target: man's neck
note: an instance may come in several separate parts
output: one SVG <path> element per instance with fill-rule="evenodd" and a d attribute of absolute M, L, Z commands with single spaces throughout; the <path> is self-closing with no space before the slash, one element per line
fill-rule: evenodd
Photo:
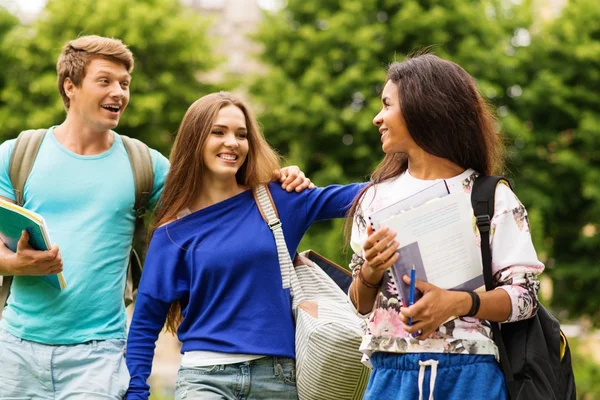
<path fill-rule="evenodd" d="M 234 176 L 233 179 L 228 181 L 224 181 L 217 179 L 203 179 L 201 192 L 198 196 L 196 202 L 191 206 L 191 211 L 197 211 L 233 197 L 248 189 L 238 184 Z"/>
<path fill-rule="evenodd" d="M 57 140 L 65 147 L 74 153 L 81 155 L 97 155 L 105 152 L 113 145 L 114 137 L 110 130 L 101 132 L 86 125 L 67 116 L 65 121 L 54 129 L 54 134 Z"/>

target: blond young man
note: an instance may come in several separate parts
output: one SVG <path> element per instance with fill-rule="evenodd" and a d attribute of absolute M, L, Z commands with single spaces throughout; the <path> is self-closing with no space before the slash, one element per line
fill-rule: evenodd
<path fill-rule="evenodd" d="M 131 165 L 121 137 L 114 131 L 131 98 L 129 88 L 134 61 L 131 51 L 120 40 L 94 36 L 84 36 L 66 43 L 57 62 L 58 88 L 66 109 L 64 123 L 48 128 L 24 189 L 24 206 L 44 216 L 56 245 L 50 251 L 35 251 L 29 246 L 27 234 L 23 235 L 14 254 L 0 240 L 0 275 L 14 275 L 11 293 L 0 322 L 0 399 L 121 399 L 127 390 L 129 378 L 124 359 L 126 319 L 123 297 L 127 265 L 135 221 L 133 208 L 135 196 Z M 16 140 L 10 140 L 0 144 L 0 197 L 15 201 L 9 174 L 9 162 Z M 169 166 L 167 159 L 155 150 L 150 150 L 155 176 L 150 205 L 154 205 L 160 195 Z M 300 190 L 311 184 L 295 166 L 278 172 L 285 188 Z M 31 275 L 51 274 L 63 271 L 68 287 L 59 293 Z"/>

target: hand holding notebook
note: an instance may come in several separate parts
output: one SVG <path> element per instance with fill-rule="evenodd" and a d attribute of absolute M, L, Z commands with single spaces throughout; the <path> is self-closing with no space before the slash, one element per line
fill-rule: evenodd
<path fill-rule="evenodd" d="M 409 286 L 403 282 L 402 276 L 407 275 L 422 281 L 429 282 L 443 289 L 477 290 L 483 287 L 481 256 L 476 245 L 472 224 L 473 214 L 470 205 L 462 193 L 450 194 L 447 185 L 443 179 L 426 188 L 368 216 L 371 227 L 375 230 L 385 226 L 397 233 L 396 240 L 401 244 L 398 249 L 399 257 L 390 269 L 398 286 L 399 296 L 405 306 L 411 303 Z M 415 302 L 423 295 L 416 289 L 411 302 Z"/>
<path fill-rule="evenodd" d="M 416 279 L 430 283 L 442 289 L 469 290 L 476 290 L 484 287 L 481 255 L 475 239 L 472 209 L 465 195 L 461 193 L 455 193 L 427 203 L 413 209 L 390 218 L 381 223 L 397 233 L 396 240 L 400 243 L 398 259 L 390 269 L 398 285 L 398 289 L 404 304 L 410 304 L 409 287 L 402 280 L 403 275 L 411 276 L 411 269 L 415 270 Z M 414 303 L 422 295 L 417 291 L 414 295 Z"/>
<path fill-rule="evenodd" d="M 19 245 L 19 240 L 23 238 L 33 250 L 47 251 L 52 249 L 47 227 L 43 218 L 38 214 L 9 202 L 0 198 L 0 238 L 9 249 L 16 252 Z M 61 272 L 55 274 L 41 275 L 33 274 L 58 290 L 64 289 L 67 285 Z M 58 254 L 58 249 L 54 248 L 44 259 L 38 259 L 32 255 L 32 261 L 41 265 L 46 265 L 50 266 L 57 263 L 51 259 L 53 253 Z M 28 251 L 25 247 L 24 251 Z"/>

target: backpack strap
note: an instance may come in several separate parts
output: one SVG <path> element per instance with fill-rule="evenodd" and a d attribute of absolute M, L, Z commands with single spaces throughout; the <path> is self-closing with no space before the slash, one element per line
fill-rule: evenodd
<path fill-rule="evenodd" d="M 21 132 L 18 136 L 10 159 L 9 168 L 9 174 L 15 197 L 16 204 L 20 206 L 24 205 L 24 189 L 25 183 L 31 171 L 47 129 L 39 129 L 37 130 L 28 130 Z"/>
<path fill-rule="evenodd" d="M 142 232 L 144 228 L 143 217 L 146 213 L 148 202 L 152 192 L 154 181 L 154 172 L 151 155 L 148 146 L 142 142 L 138 140 L 124 135 L 120 135 L 130 160 L 134 180 L 135 190 L 135 199 L 134 208 L 137 219 L 136 220 L 133 241 L 138 237 L 144 237 Z M 137 252 L 132 245 L 132 249 L 130 254 L 124 298 L 126 307 L 134 301 L 141 276 L 143 264 Z"/>
<path fill-rule="evenodd" d="M 484 279 L 487 292 L 493 290 L 492 256 L 490 246 L 490 236 L 491 220 L 494 214 L 495 204 L 495 192 L 498 184 L 505 184 L 512 189 L 509 182 L 506 178 L 499 176 L 486 176 L 480 175 L 475 180 L 472 188 L 471 199 L 472 205 L 474 212 L 481 239 L 481 249 Z M 515 381 L 504 342 L 500 330 L 499 323 L 490 321 L 494 341 L 499 350 L 500 362 L 506 381 L 509 382 Z"/>
<path fill-rule="evenodd" d="M 11 157 L 9 167 L 9 175 L 13 187 L 17 205 L 23 206 L 24 200 L 23 194 L 25 183 L 32 169 L 47 129 L 39 129 L 37 130 L 28 130 L 21 132 L 17 138 Z M 134 178 L 135 188 L 135 202 L 134 207 L 136 211 L 136 216 L 140 217 L 144 215 L 152 191 L 154 178 L 154 173 L 152 161 L 148 146 L 136 139 L 133 139 L 120 134 L 130 160 Z"/>
<path fill-rule="evenodd" d="M 306 297 L 295 271 L 293 262 L 289 254 L 282 227 L 277 211 L 276 206 L 273 200 L 267 185 L 257 185 L 253 190 L 253 195 L 258 208 L 263 218 L 267 223 L 275 239 L 276 246 L 282 279 L 282 289 L 289 288 L 292 301 L 292 310 L 295 310 L 297 305 L 305 301 Z"/>
<path fill-rule="evenodd" d="M 282 288 L 290 288 L 291 284 L 290 279 L 291 272 L 294 267 L 291 259 L 289 256 L 287 247 L 283 233 L 282 225 L 278 215 L 277 210 L 267 185 L 258 185 L 253 191 L 253 195 L 258 206 L 259 211 L 273 233 L 276 243 L 282 279 Z"/>
<path fill-rule="evenodd" d="M 154 171 L 150 152 L 148 146 L 142 142 L 124 135 L 120 135 L 123 141 L 126 150 L 128 154 L 132 169 L 135 187 L 135 202 L 134 207 L 137 217 L 143 217 L 146 212 L 146 208 L 152 191 L 154 180 Z"/>

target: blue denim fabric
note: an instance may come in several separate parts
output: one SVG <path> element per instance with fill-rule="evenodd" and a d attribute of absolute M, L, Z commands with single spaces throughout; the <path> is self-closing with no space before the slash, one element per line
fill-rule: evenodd
<path fill-rule="evenodd" d="M 418 377 L 420 368 L 419 361 L 435 360 L 439 361 L 433 395 L 436 400 L 508 400 L 503 373 L 493 355 L 478 355 L 434 353 L 410 353 L 402 354 L 382 353 L 378 352 L 372 355 L 371 360 L 374 368 L 363 400 L 412 400 L 419 399 L 419 390 Z M 425 367 L 425 372 L 422 387 L 422 399 L 429 399 L 432 367 Z"/>
<path fill-rule="evenodd" d="M 264 357 L 259 359 L 235 364 L 217 365 L 202 367 L 181 367 L 178 373 L 176 393 L 176 400 L 297 400 L 295 365 L 295 360 L 288 358 Z"/>
<path fill-rule="evenodd" d="M 36 343 L 18 338 L 3 330 L 0 330 L 0 399 L 23 400 L 28 399 L 50 399 L 54 400 L 73 399 L 110 399 L 121 400 L 128 388 L 129 376 L 123 354 L 125 340 L 118 339 L 112 340 L 94 341 L 82 344 L 53 346 Z"/>

